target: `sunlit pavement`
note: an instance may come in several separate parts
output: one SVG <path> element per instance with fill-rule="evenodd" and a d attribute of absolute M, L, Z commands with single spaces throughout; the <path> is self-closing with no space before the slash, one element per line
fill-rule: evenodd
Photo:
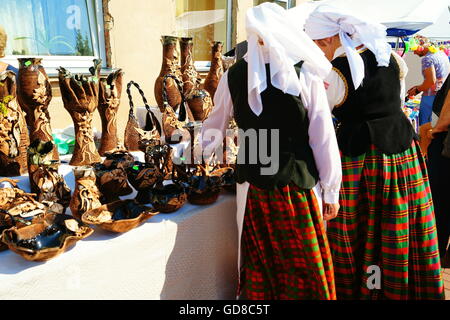
<path fill-rule="evenodd" d="M 445 290 L 446 300 L 450 300 L 450 268 L 446 268 L 448 269 L 444 269 L 443 278 L 444 276 L 444 282 Z"/>

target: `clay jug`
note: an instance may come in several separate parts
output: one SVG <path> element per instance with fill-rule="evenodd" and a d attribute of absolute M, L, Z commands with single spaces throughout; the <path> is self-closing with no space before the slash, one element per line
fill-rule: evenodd
<path fill-rule="evenodd" d="M 48 106 L 52 98 L 52 89 L 45 70 L 41 64 L 42 58 L 19 58 L 19 70 L 17 80 L 17 98 L 20 105 L 26 114 L 26 121 L 28 126 L 30 142 L 38 139 L 44 142 L 51 141 L 53 142 L 52 131 L 50 123 L 50 116 L 48 110 Z M 54 148 L 52 155 L 52 160 L 59 160 L 58 148 Z"/>

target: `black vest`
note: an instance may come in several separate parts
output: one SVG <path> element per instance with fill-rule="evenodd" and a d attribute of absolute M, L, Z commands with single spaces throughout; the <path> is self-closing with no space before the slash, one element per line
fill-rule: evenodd
<path fill-rule="evenodd" d="M 445 99 L 449 91 L 450 87 L 450 77 L 449 75 L 439 91 L 436 94 L 433 104 L 433 112 L 439 117 L 445 101 Z"/>
<path fill-rule="evenodd" d="M 332 65 L 342 76 L 347 88 L 345 100 L 341 105 L 334 108 L 333 113 L 339 122 L 337 133 L 339 148 L 345 156 L 357 156 L 366 152 L 372 143 L 381 151 L 388 155 L 402 152 L 409 148 L 415 135 L 414 129 L 401 109 L 399 71 L 395 58 L 391 56 L 389 67 L 378 67 L 375 56 L 369 49 L 360 54 L 363 60 L 365 69 L 365 75 L 361 86 L 355 91 L 347 57 L 338 57 L 332 61 Z"/>
<path fill-rule="evenodd" d="M 242 143 L 244 138 L 240 137 L 240 146 L 236 171 L 236 178 L 238 183 L 248 182 L 257 187 L 265 189 L 272 189 L 285 186 L 291 182 L 304 189 L 312 189 L 318 181 L 318 173 L 312 151 L 309 145 L 309 138 L 308 134 L 309 122 L 306 110 L 303 105 L 300 97 L 285 94 L 270 83 L 270 76 L 269 65 L 266 65 L 267 79 L 267 89 L 261 95 L 263 110 L 259 116 L 255 116 L 248 103 L 247 62 L 242 58 L 228 70 L 228 84 L 234 108 L 234 115 L 236 123 L 241 130 L 256 129 L 257 141 Z M 253 148 L 259 153 L 261 137 L 259 129 L 268 129 L 265 147 L 269 154 L 271 149 L 270 136 L 270 129 L 279 129 L 279 138 L 278 171 L 272 175 L 261 175 L 261 168 L 270 167 L 261 163 L 259 156 L 255 164 L 249 164 L 249 151 Z M 301 63 L 296 65 L 297 72 L 300 72 Z M 246 159 L 245 163 L 239 163 L 239 159 Z"/>

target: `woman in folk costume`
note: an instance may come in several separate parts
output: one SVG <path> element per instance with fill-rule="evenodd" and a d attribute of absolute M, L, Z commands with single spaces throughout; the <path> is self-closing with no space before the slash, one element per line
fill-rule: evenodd
<path fill-rule="evenodd" d="M 400 108 L 400 67 L 386 40 L 386 29 L 381 25 L 364 21 L 327 5 L 319 5 L 306 20 L 305 31 L 318 45 L 332 63 L 333 69 L 325 81 L 329 103 L 338 122 L 337 135 L 341 155 L 343 174 L 340 196 L 341 210 L 337 218 L 329 223 L 327 231 L 335 269 L 337 299 L 443 299 L 444 293 L 433 207 L 425 162 L 417 142 L 414 130 Z"/>
<path fill-rule="evenodd" d="M 245 57 L 237 62 L 222 77 L 215 95 L 215 108 L 203 125 L 203 146 L 211 147 L 205 135 L 209 129 L 219 129 L 223 134 L 233 116 L 239 128 L 245 132 L 255 129 L 258 134 L 258 141 L 252 145 L 260 149 L 271 149 L 258 130 L 269 129 L 268 137 L 274 131 L 279 132 L 278 146 L 280 151 L 270 156 L 278 159 L 276 172 L 268 174 L 259 158 L 256 164 L 249 164 L 242 160 L 251 153 L 251 145 L 241 143 L 236 167 L 237 187 L 237 219 L 239 232 L 240 264 L 240 278 L 238 294 L 242 299 L 335 299 L 335 288 L 332 262 L 323 221 L 335 217 L 339 208 L 338 202 L 341 174 L 339 151 L 323 84 L 323 80 L 331 70 L 331 65 L 320 50 L 287 15 L 286 10 L 276 4 L 266 3 L 248 10 L 246 20 L 248 51 Z M 322 199 L 324 204 L 323 215 L 321 211 Z"/>

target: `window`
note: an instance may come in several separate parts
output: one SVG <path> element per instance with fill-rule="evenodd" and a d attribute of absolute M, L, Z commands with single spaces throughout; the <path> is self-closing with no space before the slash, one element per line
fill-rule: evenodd
<path fill-rule="evenodd" d="M 70 68 L 83 69 L 90 67 L 94 58 L 104 58 L 103 31 L 103 16 L 101 8 L 101 1 L 88 0 L 2 0 L 2 8 L 0 12 L 0 22 L 8 34 L 8 40 L 5 61 L 17 66 L 17 57 L 43 57 L 43 63 L 50 73 L 56 73 L 55 68 L 61 66 Z"/>
<path fill-rule="evenodd" d="M 194 45 L 194 49 L 193 56 L 196 61 L 210 61 L 211 57 L 211 50 L 210 41 L 220 41 L 224 43 L 224 53 L 231 47 L 231 14 L 232 0 L 176 0 L 176 20 L 177 36 L 193 37 Z"/>
<path fill-rule="evenodd" d="M 295 0 L 254 0 L 254 4 L 255 6 L 265 2 L 272 2 L 278 4 L 284 8 L 287 9 L 291 8 L 295 6 Z"/>

